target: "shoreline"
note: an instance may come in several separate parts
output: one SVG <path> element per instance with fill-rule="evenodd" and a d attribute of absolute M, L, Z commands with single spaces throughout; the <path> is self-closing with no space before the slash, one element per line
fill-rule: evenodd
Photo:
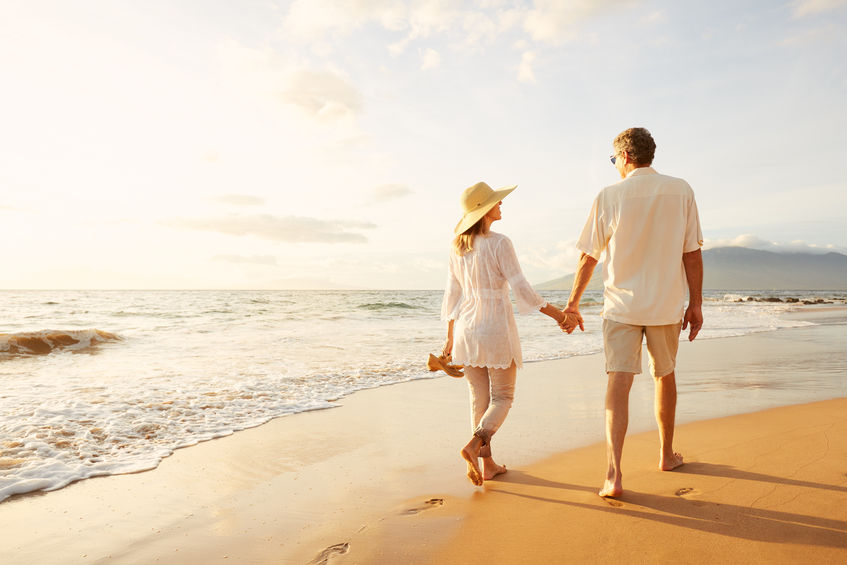
<path fill-rule="evenodd" d="M 153 471 L 88 479 L 53 492 L 23 495 L 0 503 L 0 520 L 11 525 L 0 534 L 0 550 L 10 563 L 130 563 L 145 562 L 176 563 L 189 561 L 259 563 L 308 563 L 325 548 L 330 548 L 394 516 L 436 515 L 434 499 L 475 501 L 483 494 L 468 484 L 457 451 L 468 434 L 466 385 L 457 379 L 446 377 L 412 381 L 358 392 L 337 402 L 344 409 L 312 411 L 278 418 L 259 427 L 176 451 Z M 602 354 L 531 363 L 519 374 L 518 397 L 506 425 L 498 434 L 495 449 L 513 476 L 547 458 L 595 444 L 602 439 L 602 403 L 596 403 L 596 392 L 604 389 Z M 815 359 L 827 343 L 819 343 L 821 335 L 843 341 L 843 327 L 829 324 L 681 344 L 679 364 L 681 375 L 712 371 L 714 377 L 753 373 L 756 365 L 748 363 L 752 353 L 766 366 L 777 354 Z M 631 434 L 652 428 L 652 382 L 637 376 L 631 401 Z M 755 412 L 771 403 L 766 383 L 754 384 L 753 403 L 742 393 L 739 406 L 724 403 L 719 410 Z M 688 398 L 705 398 L 714 391 L 680 389 L 681 409 Z M 679 423 L 725 415 L 686 414 L 682 409 Z M 451 524 L 457 521 L 446 505 L 437 511 Z M 790 377 L 803 368 L 794 365 L 779 368 Z M 599 480 L 604 462 L 600 459 L 594 472 Z M 572 425 L 575 417 L 583 426 L 577 429 Z M 579 380 L 573 375 L 595 375 Z M 845 396 L 835 390 L 829 397 Z"/>

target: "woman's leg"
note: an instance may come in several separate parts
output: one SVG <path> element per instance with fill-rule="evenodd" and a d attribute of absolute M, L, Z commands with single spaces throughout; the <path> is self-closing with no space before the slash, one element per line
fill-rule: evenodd
<path fill-rule="evenodd" d="M 489 373 L 486 367 L 475 367 L 467 365 L 463 368 L 468 383 L 469 391 L 472 431 L 476 431 L 482 418 L 490 404 L 490 388 Z M 468 468 L 468 478 L 476 485 L 482 484 L 483 474 L 479 467 L 478 459 L 480 455 L 490 456 L 490 447 L 483 445 L 482 439 L 474 435 L 471 440 L 461 451 L 462 458 L 466 460 Z"/>
<path fill-rule="evenodd" d="M 506 471 L 505 466 L 497 465 L 492 456 L 490 446 L 491 438 L 503 423 L 513 403 L 516 378 L 516 367 L 514 363 L 507 369 L 489 369 L 488 371 L 491 388 L 489 405 L 478 425 L 475 434 L 481 435 L 486 445 L 480 450 L 480 455 L 483 459 L 483 480 L 489 480 Z"/>
<path fill-rule="evenodd" d="M 470 404 L 471 427 L 473 432 L 479 424 L 479 423 L 489 406 L 490 400 L 490 382 L 488 369 L 483 367 L 464 366 L 465 377 L 468 383 Z"/>

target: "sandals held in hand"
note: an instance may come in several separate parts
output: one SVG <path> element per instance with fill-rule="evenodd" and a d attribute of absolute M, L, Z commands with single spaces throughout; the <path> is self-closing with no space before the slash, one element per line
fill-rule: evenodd
<path fill-rule="evenodd" d="M 444 355 L 437 357 L 430 353 L 427 363 L 427 368 L 432 372 L 440 370 L 453 377 L 460 378 L 464 376 L 463 372 L 460 370 L 464 367 L 461 365 L 454 365 L 450 364 L 451 356 L 447 355 L 447 356 Z"/>

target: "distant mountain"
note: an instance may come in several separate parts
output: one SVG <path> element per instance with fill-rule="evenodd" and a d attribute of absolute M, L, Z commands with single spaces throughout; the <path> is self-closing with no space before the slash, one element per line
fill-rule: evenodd
<path fill-rule="evenodd" d="M 571 291 L 575 274 L 575 273 L 537 284 L 532 285 L 534 289 L 539 291 L 560 290 L 564 290 Z M 603 263 L 598 263 L 586 290 L 603 290 L 602 271 Z"/>
<path fill-rule="evenodd" d="M 709 290 L 847 290 L 847 255 L 834 252 L 823 254 L 799 253 L 777 253 L 740 247 L 722 247 L 703 251 L 704 273 L 704 289 Z M 535 285 L 536 290 L 571 290 L 574 274 Z M 602 264 L 598 264 L 588 290 L 602 290 Z"/>

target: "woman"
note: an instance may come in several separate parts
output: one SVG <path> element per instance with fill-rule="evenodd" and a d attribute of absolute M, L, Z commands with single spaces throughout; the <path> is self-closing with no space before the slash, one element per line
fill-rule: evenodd
<path fill-rule="evenodd" d="M 563 325 L 566 314 L 549 304 L 534 291 L 523 276 L 512 243 L 506 236 L 490 231 L 491 223 L 501 219 L 501 202 L 516 186 L 493 191 L 484 181 L 465 189 L 460 200 L 465 214 L 454 230 L 456 234 L 448 266 L 448 279 L 442 305 L 441 319 L 448 321 L 447 338 L 443 351 L 444 356 L 452 354 L 453 362 L 464 366 L 470 393 L 473 436 L 460 452 L 468 467 L 468 478 L 477 486 L 506 471 L 505 466 L 498 465 L 491 456 L 490 439 L 503 422 L 513 402 L 516 370 L 522 366 L 521 350 L 508 289 L 511 285 L 520 313 L 538 310 Z M 483 458 L 482 471 L 477 460 Z"/>

